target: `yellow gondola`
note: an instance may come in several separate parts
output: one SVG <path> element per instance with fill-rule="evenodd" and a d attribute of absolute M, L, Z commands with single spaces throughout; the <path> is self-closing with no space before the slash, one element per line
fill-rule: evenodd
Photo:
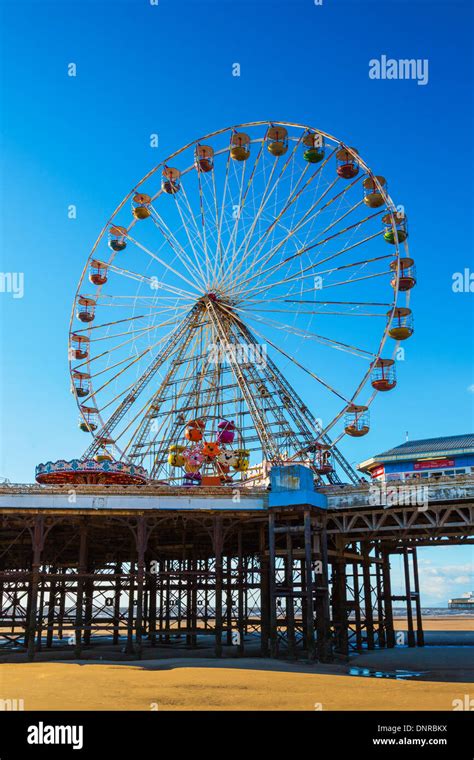
<path fill-rule="evenodd" d="M 378 208 L 384 205 L 385 203 L 383 192 L 386 192 L 387 186 L 386 179 L 382 176 L 375 176 L 374 178 L 368 177 L 363 181 L 364 197 L 364 203 L 370 208 Z"/>
<path fill-rule="evenodd" d="M 150 216 L 150 212 L 149 205 L 151 201 L 151 197 L 149 195 L 141 193 L 137 193 L 133 196 L 132 203 L 132 212 L 134 217 L 138 220 L 144 220 Z"/>
<path fill-rule="evenodd" d="M 387 322 L 389 325 L 389 336 L 398 341 L 407 339 L 414 333 L 412 309 L 404 307 L 396 307 L 393 313 L 393 320 L 392 317 L 392 311 L 387 312 Z"/>
<path fill-rule="evenodd" d="M 288 131 L 283 126 L 271 126 L 267 132 L 267 149 L 273 156 L 278 157 L 284 155 L 288 149 Z"/>
<path fill-rule="evenodd" d="M 250 154 L 250 139 L 249 134 L 234 132 L 231 138 L 231 143 L 230 154 L 232 158 L 237 161 L 243 161 L 247 160 Z"/>

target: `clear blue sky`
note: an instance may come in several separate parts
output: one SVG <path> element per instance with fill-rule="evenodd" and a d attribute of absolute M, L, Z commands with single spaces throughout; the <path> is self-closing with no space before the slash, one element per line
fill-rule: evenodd
<path fill-rule="evenodd" d="M 318 127 L 357 147 L 373 169 L 389 177 L 391 196 L 404 204 L 410 221 L 410 248 L 416 260 L 419 282 L 412 299 L 417 333 L 406 346 L 406 360 L 398 368 L 399 388 L 374 404 L 372 433 L 362 440 L 344 443 L 344 452 L 353 463 L 410 438 L 463 433 L 473 429 L 472 293 L 452 293 L 452 275 L 469 267 L 473 241 L 472 202 L 473 193 L 472 4 L 469 0 L 449 2 L 352 2 L 300 0 L 247 2 L 162 0 L 154 7 L 146 0 L 95 2 L 1 2 L 1 270 L 25 273 L 25 292 L 22 300 L 0 292 L 2 380 L 0 404 L 2 437 L 0 473 L 14 481 L 33 481 L 36 462 L 82 454 L 86 436 L 77 429 L 76 405 L 69 391 L 67 344 L 69 314 L 79 275 L 97 233 L 119 201 L 147 171 L 175 149 L 201 135 L 224 126 L 262 119 L 289 120 Z M 429 81 L 425 87 L 411 81 L 371 80 L 368 60 L 381 57 L 429 59 Z M 448 569 L 470 564 L 470 549 L 448 548 L 423 554 Z M 450 580 L 439 599 L 468 589 L 456 570 L 445 571 Z M 150 133 L 159 133 L 159 149 L 149 147 Z M 68 204 L 77 205 L 77 220 L 67 219 Z M 77 64 L 77 78 L 67 77 L 67 64 Z M 232 63 L 241 63 L 241 78 L 232 77 Z M 435 583 L 429 599 L 436 601 Z"/>

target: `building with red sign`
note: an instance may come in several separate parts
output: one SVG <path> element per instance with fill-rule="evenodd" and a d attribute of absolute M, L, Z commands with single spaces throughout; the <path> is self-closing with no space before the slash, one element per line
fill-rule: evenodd
<path fill-rule="evenodd" d="M 469 474 L 474 474 L 474 434 L 461 435 L 409 441 L 375 456 L 359 464 L 357 469 L 368 474 L 374 479 L 386 481 L 416 479 L 445 476 L 455 476 Z"/>

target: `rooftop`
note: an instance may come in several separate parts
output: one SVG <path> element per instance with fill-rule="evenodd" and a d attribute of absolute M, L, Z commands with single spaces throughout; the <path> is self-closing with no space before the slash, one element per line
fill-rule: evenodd
<path fill-rule="evenodd" d="M 365 469 L 376 464 L 385 462 L 404 461 L 414 459 L 431 457 L 435 458 L 449 455 L 460 454 L 474 454 L 474 434 L 465 434 L 408 441 L 384 452 L 377 454 L 370 459 L 360 463 L 358 469 Z"/>

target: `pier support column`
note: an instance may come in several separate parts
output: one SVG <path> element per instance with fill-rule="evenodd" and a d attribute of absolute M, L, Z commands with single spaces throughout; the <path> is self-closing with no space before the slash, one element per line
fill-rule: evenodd
<path fill-rule="evenodd" d="M 50 569 L 51 579 L 49 588 L 48 611 L 47 622 L 46 645 L 47 648 L 51 648 L 53 641 L 55 617 L 56 596 L 57 582 L 55 576 L 58 572 L 56 567 L 53 565 Z"/>
<path fill-rule="evenodd" d="M 262 524 L 260 527 L 259 542 L 260 566 L 260 621 L 261 643 L 261 653 L 263 657 L 269 657 L 270 619 L 270 602 L 269 579 L 269 559 L 266 550 L 266 526 Z"/>
<path fill-rule="evenodd" d="M 28 598 L 28 607 L 26 635 L 28 659 L 33 661 L 35 652 L 35 634 L 36 630 L 38 594 L 40 561 L 44 543 L 44 518 L 38 515 L 35 519 L 32 537 L 32 547 L 33 553 Z"/>
<path fill-rule="evenodd" d="M 276 601 L 276 548 L 275 525 L 275 516 L 274 512 L 270 512 L 268 518 L 269 576 L 269 590 L 270 612 L 269 616 L 270 628 L 270 657 L 274 658 L 278 656 L 278 639 L 277 624 Z"/>
<path fill-rule="evenodd" d="M 87 526 L 84 522 L 80 527 L 79 536 L 79 556 L 77 582 L 76 601 L 75 634 L 75 657 L 80 659 L 82 647 L 82 639 L 84 588 L 85 584 L 85 580 L 84 576 L 87 571 L 87 542 L 88 536 Z"/>
<path fill-rule="evenodd" d="M 384 617 L 386 640 L 386 644 L 387 648 L 393 648 L 395 645 L 395 637 L 393 619 L 393 614 L 390 571 L 390 550 L 382 545 L 381 554 L 383 560 L 382 567 L 383 590 L 384 612 Z"/>
<path fill-rule="evenodd" d="M 363 567 L 364 606 L 365 610 L 366 631 L 367 639 L 367 646 L 369 650 L 373 650 L 375 646 L 373 610 L 372 601 L 371 568 L 370 549 L 370 544 L 367 542 L 361 542 L 361 548 Z"/>
<path fill-rule="evenodd" d="M 384 614 L 383 587 L 383 580 L 380 547 L 379 543 L 376 543 L 375 548 L 375 556 L 377 560 L 375 568 L 376 572 L 377 605 L 378 626 L 377 627 L 377 643 L 380 648 L 384 648 L 386 645 L 386 638 Z"/>
<path fill-rule="evenodd" d="M 404 568 L 405 592 L 407 616 L 407 642 L 409 647 L 415 647 L 415 640 L 413 620 L 412 601 L 409 561 L 409 556 L 407 547 L 403 547 L 402 552 Z"/>
<path fill-rule="evenodd" d="M 421 608 L 419 578 L 417 556 L 417 550 L 414 545 L 411 550 L 412 554 L 413 570 L 414 579 L 415 601 L 416 615 L 417 623 L 416 640 L 417 646 L 424 646 L 424 639 L 423 624 Z"/>
<path fill-rule="evenodd" d="M 136 586 L 136 619 L 135 626 L 136 650 L 135 652 L 138 659 L 142 656 L 143 615 L 143 600 L 145 573 L 145 554 L 147 546 L 147 535 L 146 518 L 141 515 L 138 519 L 136 534 L 137 565 Z"/>
<path fill-rule="evenodd" d="M 321 525 L 314 537 L 315 547 L 315 551 L 318 557 L 315 564 L 316 594 L 315 606 L 316 612 L 317 652 L 318 661 L 325 662 L 333 662 L 333 641 L 330 628 L 330 617 L 329 576 L 327 537 L 325 517 L 321 518 Z"/>
<path fill-rule="evenodd" d="M 361 604 L 361 592 L 359 580 L 359 564 L 357 560 L 352 563 L 353 592 L 354 602 L 354 619 L 355 625 L 356 647 L 358 651 L 362 651 L 362 627 Z M 353 543 L 351 548 L 353 553 L 357 553 L 357 544 Z"/>
<path fill-rule="evenodd" d="M 244 572 L 243 545 L 242 529 L 239 527 L 237 539 L 237 550 L 238 554 L 237 561 L 237 579 L 238 589 L 237 612 L 238 618 L 237 629 L 239 637 L 237 647 L 237 652 L 239 656 L 243 656 L 244 652 L 244 645 L 245 623 L 246 619 L 245 612 L 244 586 L 245 588 L 245 595 L 249 592 L 247 591 L 248 583 L 248 568 L 246 573 Z"/>
<path fill-rule="evenodd" d="M 84 589 L 85 587 L 84 634 L 84 645 L 90 645 L 92 630 L 93 608 L 94 582 L 93 572 L 94 571 L 92 563 L 88 563 L 88 576 L 85 582 Z"/>
<path fill-rule="evenodd" d="M 295 619 L 294 608 L 295 610 L 295 594 L 294 581 L 293 558 L 292 535 L 289 529 L 286 534 L 286 554 L 284 559 L 285 575 L 285 580 L 286 598 L 285 603 L 286 625 L 287 637 L 288 655 L 290 659 L 296 659 Z"/>
<path fill-rule="evenodd" d="M 127 628 L 127 640 L 125 650 L 127 654 L 133 654 L 134 652 L 133 638 L 134 622 L 134 589 L 135 567 L 135 562 L 130 560 L 129 573 L 129 586 L 128 590 L 129 594 L 128 603 Z M 132 557 L 134 553 L 132 549 Z"/>
<path fill-rule="evenodd" d="M 66 568 L 62 568 L 61 576 L 63 576 L 59 583 L 59 608 L 57 621 L 58 633 L 58 637 L 61 641 L 63 638 L 63 629 L 65 612 L 66 602 L 66 581 L 67 573 Z"/>
<path fill-rule="evenodd" d="M 346 561 L 343 555 L 335 558 L 332 565 L 333 570 L 332 575 L 332 604 L 333 620 L 335 639 L 335 648 L 338 653 L 347 656 L 349 648 L 348 643 L 348 625 L 346 583 Z M 338 548 L 343 553 L 344 547 L 340 545 Z"/>
<path fill-rule="evenodd" d="M 217 515 L 214 519 L 213 541 L 215 558 L 215 653 L 216 657 L 222 657 L 222 631 L 223 625 L 222 608 L 223 576 L 222 558 L 223 544 L 223 535 L 222 518 Z"/>
<path fill-rule="evenodd" d="M 115 645 L 119 643 L 120 629 L 120 603 L 121 589 L 122 569 L 122 565 L 119 561 L 115 566 L 114 570 L 115 576 L 114 587 L 113 610 L 113 644 Z"/>
<path fill-rule="evenodd" d="M 305 633 L 305 645 L 307 652 L 308 660 L 314 660 L 316 656 L 315 639 L 314 613 L 315 599 L 315 587 L 313 579 L 312 544 L 312 532 L 311 515 L 310 510 L 305 510 L 304 515 L 304 550 L 305 554 L 304 569 L 305 605 Z"/>

